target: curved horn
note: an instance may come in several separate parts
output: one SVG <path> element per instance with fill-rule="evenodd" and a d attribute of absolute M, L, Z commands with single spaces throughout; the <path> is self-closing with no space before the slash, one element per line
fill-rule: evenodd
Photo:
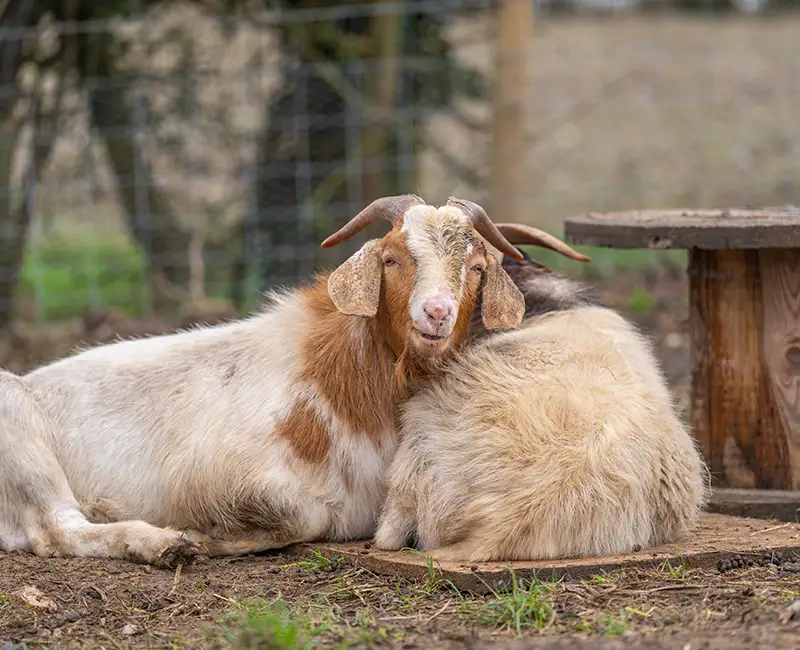
<path fill-rule="evenodd" d="M 556 237 L 546 232 L 533 227 L 521 224 L 509 223 L 499 223 L 495 226 L 508 240 L 514 244 L 529 245 L 537 245 L 552 250 L 572 259 L 585 262 L 589 262 L 591 258 L 576 251 L 567 244 Z"/>
<path fill-rule="evenodd" d="M 408 194 L 379 198 L 372 202 L 340 229 L 331 235 L 322 242 L 321 247 L 328 248 L 347 240 L 380 218 L 386 219 L 394 225 L 397 219 L 401 216 L 411 207 L 415 205 L 425 205 L 425 201 L 416 195 Z"/>
<path fill-rule="evenodd" d="M 523 261 L 524 257 L 521 254 L 514 246 L 510 244 L 492 222 L 483 208 L 477 204 L 471 201 L 458 199 L 454 197 L 449 197 L 447 204 L 455 206 L 462 210 L 470 220 L 477 231 L 491 244 L 504 254 L 519 261 Z"/>

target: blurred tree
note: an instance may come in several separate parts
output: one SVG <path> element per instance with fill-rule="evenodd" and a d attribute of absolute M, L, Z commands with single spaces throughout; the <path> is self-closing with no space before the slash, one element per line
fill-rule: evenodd
<path fill-rule="evenodd" d="M 63 86 L 59 80 L 51 96 L 53 100 L 49 105 L 42 99 L 44 82 L 52 66 L 57 65 L 59 52 L 47 52 L 27 34 L 27 29 L 38 20 L 37 3 L 32 0 L 8 0 L 0 5 L 0 333 L 7 329 L 13 314 L 13 305 L 30 224 L 36 183 L 50 155 L 57 130 L 55 122 L 59 112 Z M 22 190 L 19 197 L 12 196 L 14 160 L 25 124 L 29 127 L 30 144 L 28 148 Z M 27 63 L 34 64 L 25 84 L 23 71 Z"/>
<path fill-rule="evenodd" d="M 277 25 L 284 62 L 281 87 L 266 107 L 259 150 L 255 213 L 243 225 L 243 243 L 256 263 L 259 286 L 285 282 L 310 273 L 319 242 L 334 226 L 342 223 L 354 208 L 381 195 L 412 191 L 416 188 L 416 159 L 424 134 L 424 124 L 431 111 L 451 105 L 457 94 L 477 98 L 487 96 L 482 75 L 456 62 L 444 33 L 449 14 L 424 12 L 415 1 L 408 1 L 399 13 L 396 2 L 382 11 L 379 2 L 354 3 L 358 6 L 374 5 L 357 17 L 318 21 L 308 18 L 313 8 L 331 8 L 325 0 L 283 0 L 269 5 L 288 10 L 310 10 L 297 19 L 290 13 Z M 244 279 L 244 259 L 238 265 L 238 281 Z"/>
<path fill-rule="evenodd" d="M 257 172 L 254 182 L 254 208 L 235 242 L 225 238 L 201 244 L 217 260 L 234 260 L 233 288 L 241 299 L 246 272 L 246 249 L 255 255 L 256 282 L 260 287 L 305 275 L 312 270 L 320 239 L 335 224 L 349 216 L 351 208 L 382 194 L 414 190 L 416 183 L 416 158 L 429 112 L 449 106 L 458 94 L 478 98 L 486 95 L 481 75 L 456 63 L 444 34 L 448 14 L 426 12 L 410 0 L 399 13 L 396 2 L 382 11 L 379 2 L 357 2 L 350 5 L 365 8 L 361 16 L 332 20 L 313 20 L 314 12 L 291 13 L 296 10 L 331 9 L 326 0 L 189 0 L 225 25 L 231 15 L 251 15 L 253 24 L 278 33 L 282 58 L 282 83 L 263 108 L 263 128 L 258 139 Z M 88 99 L 91 126 L 105 145 L 128 229 L 146 254 L 154 286 L 189 284 L 186 257 L 198 258 L 197 248 L 163 189 L 153 180 L 153 167 L 136 129 L 147 119 L 146 93 L 137 92 L 136 78 L 122 64 L 129 43 L 116 28 L 70 30 L 59 35 L 55 54 L 38 62 L 40 68 L 75 78 Z M 8 0 L 1 4 L 4 26 L 36 26 L 44 20 L 90 24 L 139 16 L 166 4 L 163 0 Z M 14 285 L 29 217 L 25 200 L 10 219 L 11 196 L 0 196 L 3 240 L 0 244 L 0 268 L 14 268 L 9 285 Z M 5 174 L 19 135 L 19 124 L 9 122 L 17 97 L 0 97 L 0 174 Z M 0 88 L 13 87 L 20 65 L 35 58 L 16 41 L 0 41 Z M 258 17 L 276 9 L 288 11 L 284 20 L 262 24 Z M 38 164 L 43 164 L 49 147 L 38 150 Z M 159 291 L 154 294 L 173 301 L 175 292 Z M 0 300 L 10 300 L 10 292 L 0 293 Z"/>
<path fill-rule="evenodd" d="M 153 293 L 158 307 L 185 301 L 188 294 L 182 288 L 190 283 L 188 258 L 196 259 L 196 237 L 184 227 L 164 190 L 154 181 L 152 164 L 144 150 L 139 131 L 146 129 L 147 97 L 136 91 L 135 77 L 119 64 L 131 43 L 113 28 L 113 19 L 124 19 L 141 14 L 166 3 L 154 0 L 107 0 L 101 3 L 90 0 L 41 0 L 30 3 L 24 19 L 27 26 L 35 26 L 45 18 L 57 23 L 64 22 L 90 23 L 94 21 L 108 21 L 108 28 L 69 31 L 60 35 L 57 54 L 46 65 L 58 64 L 63 75 L 74 73 L 88 100 L 91 126 L 105 146 L 115 179 L 124 219 L 134 241 L 140 245 L 146 257 L 150 278 L 155 289 Z M 215 247 L 226 251 L 229 242 L 221 242 Z M 13 244 L 10 250 L 19 252 L 20 246 Z M 22 237 L 26 227 L 15 229 Z M 191 297 L 196 299 L 197 291 L 192 291 Z M 199 283 L 192 277 L 194 288 Z M 222 20 L 224 11 L 217 14 Z"/>

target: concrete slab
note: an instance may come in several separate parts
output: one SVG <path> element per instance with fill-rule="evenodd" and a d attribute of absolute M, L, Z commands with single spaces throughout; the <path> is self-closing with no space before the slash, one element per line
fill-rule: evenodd
<path fill-rule="evenodd" d="M 510 583 L 512 569 L 518 577 L 529 578 L 534 572 L 542 579 L 558 578 L 581 579 L 604 571 L 608 572 L 626 568 L 657 568 L 667 563 L 677 567 L 683 562 L 689 567 L 706 568 L 715 567 L 717 560 L 737 552 L 745 557 L 760 557 L 764 551 L 800 552 L 800 524 L 708 513 L 703 516 L 696 531 L 676 544 L 653 547 L 634 553 L 614 556 L 527 562 L 497 562 L 466 565 L 448 562 L 432 565 L 418 553 L 409 551 L 389 552 L 373 549 L 368 542 L 332 544 L 302 544 L 286 549 L 298 555 L 309 556 L 318 550 L 328 557 L 337 556 L 354 565 L 362 567 L 378 574 L 424 581 L 429 579 L 432 568 L 437 579 L 450 580 L 458 589 L 480 593 L 486 593 Z"/>

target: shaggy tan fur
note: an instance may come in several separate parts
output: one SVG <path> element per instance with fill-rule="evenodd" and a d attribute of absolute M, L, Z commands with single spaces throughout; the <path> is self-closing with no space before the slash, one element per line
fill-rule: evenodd
<path fill-rule="evenodd" d="M 402 409 L 401 444 L 390 468 L 389 493 L 374 542 L 379 549 L 397 549 L 414 542 L 434 559 L 464 562 L 537 559 L 614 554 L 680 539 L 693 529 L 708 496 L 703 462 L 687 429 L 675 411 L 670 394 L 647 339 L 615 311 L 586 303 L 530 317 L 519 331 L 490 336 L 459 357 L 447 374 L 411 399 Z M 535 277 L 522 290 L 527 295 L 535 291 Z M 553 281 L 553 273 L 536 272 L 540 280 Z M 559 303 L 543 295 L 540 302 Z M 552 289 L 570 285 L 567 280 Z"/>

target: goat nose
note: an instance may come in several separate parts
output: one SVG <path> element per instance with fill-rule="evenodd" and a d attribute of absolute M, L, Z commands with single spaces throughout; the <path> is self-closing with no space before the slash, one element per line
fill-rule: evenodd
<path fill-rule="evenodd" d="M 425 305 L 424 310 L 428 317 L 438 322 L 443 321 L 451 315 L 451 306 L 437 303 L 430 303 Z"/>

